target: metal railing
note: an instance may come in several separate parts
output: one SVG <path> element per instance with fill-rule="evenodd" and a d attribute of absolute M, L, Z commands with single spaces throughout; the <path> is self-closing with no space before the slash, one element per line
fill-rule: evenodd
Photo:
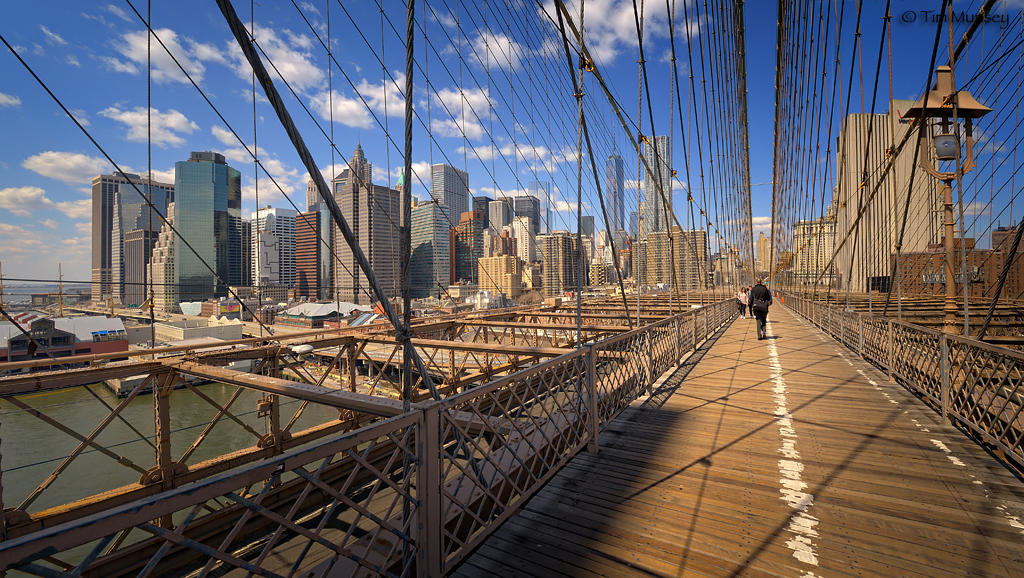
<path fill-rule="evenodd" d="M 349 432 L 331 435 L 277 455 L 77 519 L 0 542 L 0 569 L 40 576 L 135 576 L 198 575 L 211 569 L 239 569 L 260 576 L 336 576 L 443 576 L 449 572 L 583 448 L 596 451 L 600 431 L 642 393 L 650 391 L 657 378 L 738 314 L 732 299 L 668 318 L 568 352 L 518 372 L 437 401 L 416 403 L 411 411 Z"/>
<path fill-rule="evenodd" d="M 1018 469 L 1024 470 L 1024 353 L 961 336 L 953 335 L 897 320 L 869 316 L 852 311 L 844 311 L 841 307 L 787 295 L 784 304 L 872 363 L 886 370 L 891 378 L 921 396 L 948 420 L 956 420 L 976 441 L 989 446 Z"/>

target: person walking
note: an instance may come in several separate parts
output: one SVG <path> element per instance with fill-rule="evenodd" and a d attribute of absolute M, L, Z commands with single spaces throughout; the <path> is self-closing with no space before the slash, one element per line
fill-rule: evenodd
<path fill-rule="evenodd" d="M 752 309 L 751 308 L 752 303 L 751 297 L 751 293 L 752 287 L 749 286 L 745 288 L 746 296 L 747 296 L 748 310 L 750 314 L 750 318 L 754 318 Z"/>
<path fill-rule="evenodd" d="M 741 319 L 745 319 L 747 309 L 748 301 L 747 295 L 746 288 L 741 288 L 741 290 L 737 293 L 736 297 L 739 311 Z"/>
<path fill-rule="evenodd" d="M 749 304 L 752 314 L 757 321 L 757 330 L 758 340 L 766 339 L 766 322 L 769 308 L 772 303 L 772 297 L 771 292 L 764 286 L 762 278 L 758 278 L 755 285 L 751 290 Z"/>

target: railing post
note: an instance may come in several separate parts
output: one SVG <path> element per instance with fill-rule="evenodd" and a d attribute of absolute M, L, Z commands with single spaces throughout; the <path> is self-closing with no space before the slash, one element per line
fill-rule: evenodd
<path fill-rule="evenodd" d="M 653 395 L 653 383 L 655 379 L 654 375 L 653 354 L 653 332 L 648 325 L 646 340 L 647 346 L 647 386 L 646 391 L 648 396 Z"/>
<path fill-rule="evenodd" d="M 840 323 L 839 340 L 842 345 L 847 345 L 845 338 L 846 337 L 845 332 L 845 326 L 846 312 L 845 309 L 840 317 Z"/>
<path fill-rule="evenodd" d="M 860 357 L 864 359 L 864 336 L 863 331 L 864 329 L 863 316 L 858 315 L 858 349 Z"/>
<path fill-rule="evenodd" d="M 698 346 L 697 341 L 697 315 L 696 310 L 692 310 L 692 316 L 691 314 L 692 322 L 693 350 L 694 352 L 696 352 Z"/>
<path fill-rule="evenodd" d="M 439 403 L 423 409 L 419 423 L 420 431 L 417 436 L 418 460 L 416 488 L 419 505 L 417 515 L 418 523 L 416 539 L 417 545 L 417 574 L 419 578 L 430 578 L 443 576 L 443 546 L 444 534 L 441 515 L 441 493 L 440 474 L 442 454 L 440 446 L 440 415 L 441 407 Z"/>
<path fill-rule="evenodd" d="M 949 359 L 949 351 L 947 335 L 943 333 L 939 336 L 940 354 L 940 376 L 941 398 L 941 408 L 942 418 L 945 423 L 950 423 L 948 416 L 948 410 L 950 386 L 950 379 L 949 372 L 950 368 Z"/>
<path fill-rule="evenodd" d="M 588 428 L 591 434 L 588 446 L 588 451 L 593 454 L 597 454 L 599 450 L 599 424 L 597 386 L 597 377 L 596 373 L 597 361 L 597 356 L 596 347 L 592 345 L 586 355 L 587 371 L 587 380 L 588 424 Z"/>
<path fill-rule="evenodd" d="M 890 318 L 887 322 L 887 362 L 886 364 L 890 382 L 894 381 L 893 372 L 893 364 L 895 357 L 895 344 L 893 322 Z"/>
<path fill-rule="evenodd" d="M 678 365 L 681 360 L 682 353 L 681 340 L 681 330 L 682 316 L 677 316 L 673 323 L 675 331 L 676 341 L 675 345 L 676 357 L 675 355 L 676 360 L 675 365 Z"/>

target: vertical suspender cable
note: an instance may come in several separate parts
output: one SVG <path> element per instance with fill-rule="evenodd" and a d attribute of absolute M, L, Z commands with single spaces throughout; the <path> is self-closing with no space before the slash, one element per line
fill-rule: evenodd
<path fill-rule="evenodd" d="M 266 69 L 245 33 L 230 0 L 217 0 L 218 5 L 243 53 L 255 72 L 269 100 L 305 167 L 317 186 L 321 198 L 327 205 L 345 240 L 351 248 L 356 262 L 363 271 L 374 294 L 382 306 L 389 321 L 397 331 L 402 331 L 402 324 L 386 294 L 335 199 L 329 193 L 329 189 L 284 104 Z M 441 398 L 427 371 L 423 361 L 413 348 L 412 356 L 418 372 L 435 400 Z"/>

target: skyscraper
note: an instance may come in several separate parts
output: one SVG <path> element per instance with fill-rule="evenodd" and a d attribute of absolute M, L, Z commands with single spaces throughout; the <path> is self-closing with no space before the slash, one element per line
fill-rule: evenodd
<path fill-rule="evenodd" d="M 110 245 L 111 249 L 111 293 L 115 301 L 127 304 L 142 302 L 126 299 L 125 270 L 128 265 L 125 244 L 128 233 L 136 230 L 149 231 L 152 235 L 136 235 L 132 238 L 140 243 L 147 237 L 153 243 L 161 227 L 162 217 L 166 216 L 168 199 L 173 195 L 174 185 L 153 184 L 119 185 L 114 202 Z M 146 271 L 148 260 L 130 264 L 135 268 L 134 274 L 141 274 L 141 278 L 134 281 L 141 281 L 144 285 L 148 278 Z M 152 247 L 146 248 L 139 246 L 132 255 L 138 258 L 148 256 Z M 138 288 L 143 295 L 145 291 L 145 286 Z M 150 211 L 150 202 L 154 209 Z"/>
<path fill-rule="evenodd" d="M 180 236 L 174 239 L 174 263 L 179 301 L 197 301 L 227 294 L 227 286 L 241 285 L 241 173 L 227 165 L 224 156 L 215 152 L 191 152 L 190 159 L 175 164 L 175 226 L 179 232 L 191 245 L 192 249 L 187 248 Z M 214 269 L 225 285 L 218 286 L 207 265 Z"/>
<path fill-rule="evenodd" d="M 123 264 L 120 254 L 122 250 L 123 236 L 128 230 L 121 229 L 118 235 L 114 240 L 115 210 L 121 186 L 125 187 L 126 195 L 122 198 L 128 202 L 143 202 L 139 194 L 130 183 L 134 183 L 145 195 L 144 179 L 138 175 L 118 172 L 107 175 L 99 175 L 92 180 L 92 294 L 94 300 L 102 300 L 113 295 L 114 267 L 114 256 L 115 244 L 118 255 L 119 269 L 118 274 L 119 278 Z M 151 182 L 154 188 L 159 187 L 166 192 L 164 204 L 173 200 L 174 184 Z M 159 230 L 160 223 L 158 218 L 154 228 Z M 123 289 L 119 282 L 118 297 Z"/>
<path fill-rule="evenodd" d="M 344 217 L 388 298 L 400 295 L 399 248 L 399 237 L 397 229 L 401 219 L 401 194 L 396 190 L 372 184 L 372 166 L 365 158 L 361 146 L 357 145 L 346 170 L 332 181 L 332 191 Z M 337 259 L 334 263 L 335 292 L 339 300 L 359 304 L 368 304 L 377 300 L 363 272 L 356 263 L 352 249 L 336 226 L 333 232 L 334 251 Z"/>
<path fill-rule="evenodd" d="M 175 265 L 175 236 L 170 227 L 174 225 L 175 211 L 174 202 L 168 206 L 168 224 L 164 224 L 159 234 L 151 256 L 150 267 L 152 271 L 154 297 L 154 309 L 163 312 L 174 312 L 178 304 Z"/>
<path fill-rule="evenodd" d="M 436 200 L 448 206 L 453 217 L 457 218 L 463 213 L 471 210 L 470 205 L 470 198 L 468 183 L 468 172 L 443 164 L 434 164 L 431 168 L 431 198 Z"/>
<path fill-rule="evenodd" d="M 577 238 L 566 231 L 555 231 L 540 238 L 543 246 L 543 284 L 546 296 L 558 296 L 567 291 L 575 292 L 576 290 L 579 249 Z"/>
<path fill-rule="evenodd" d="M 905 113 L 915 102 L 907 100 L 892 100 L 888 112 L 881 114 L 850 114 L 845 118 L 839 140 L 837 155 L 838 181 L 831 204 L 835 214 L 835 234 L 838 239 L 849 239 L 837 251 L 834 262 L 836 277 L 843 286 L 859 292 L 888 286 L 891 272 L 891 256 L 898 241 L 902 238 L 901 253 L 925 252 L 929 245 L 940 243 L 943 236 L 941 187 L 936 179 L 916 177 L 910 190 L 914 161 L 914 154 L 898 155 L 890 172 L 876 170 L 885 164 L 891 143 L 900 142 L 913 125 L 900 120 L 901 111 Z M 891 218 L 892 207 L 899 206 L 900 215 L 909 195 L 908 219 Z M 786 239 L 779 237 L 775 245 L 785 246 Z M 930 146 L 930 136 L 926 135 L 923 147 Z"/>
<path fill-rule="evenodd" d="M 681 290 L 690 290 L 707 287 L 708 257 L 708 236 L 707 231 L 699 229 L 695 230 L 681 230 L 675 225 L 672 230 L 675 253 L 675 257 L 678 263 L 677 272 L 679 276 L 678 282 Z"/>
<path fill-rule="evenodd" d="M 581 217 L 581 233 L 583 237 L 589 237 L 589 245 L 587 248 L 591 254 L 593 254 L 595 239 L 595 221 L 593 216 L 585 215 Z"/>
<path fill-rule="evenodd" d="M 148 297 L 149 278 L 148 271 L 153 247 L 157 239 L 157 232 L 145 229 L 133 229 L 124 235 L 123 250 L 124 259 L 123 274 L 123 283 L 124 289 L 121 299 L 125 305 L 142 304 Z M 159 229 L 158 223 L 153 229 Z"/>
<path fill-rule="evenodd" d="M 514 298 L 522 294 L 522 263 L 515 257 L 508 254 L 494 257 L 481 259 L 478 264 L 479 289 L 498 293 L 504 293 L 507 297 Z"/>
<path fill-rule="evenodd" d="M 250 220 L 243 220 L 240 227 L 241 237 L 242 257 L 241 261 L 242 265 L 242 284 L 250 284 L 253 278 L 252 257 L 252 224 Z"/>
<path fill-rule="evenodd" d="M 609 211 L 609 228 L 614 232 L 621 229 L 625 229 L 624 200 L 624 166 L 623 159 L 617 154 L 612 153 L 606 161 L 606 183 L 607 207 Z"/>
<path fill-rule="evenodd" d="M 488 226 L 494 235 L 499 235 L 504 227 L 511 225 L 513 217 L 514 216 L 512 206 L 507 199 L 498 199 L 488 203 Z"/>
<path fill-rule="evenodd" d="M 638 212 L 632 210 L 629 214 L 629 235 L 633 237 L 634 239 L 638 238 L 639 232 L 638 226 L 639 220 Z"/>
<path fill-rule="evenodd" d="M 322 202 L 313 179 L 309 179 L 307 183 L 306 200 L 306 210 L 311 211 L 315 210 L 314 207 Z"/>
<path fill-rule="evenodd" d="M 514 197 L 514 208 L 516 217 L 525 217 L 530 219 L 533 233 L 535 236 L 540 234 L 541 230 L 541 223 L 540 204 L 539 200 L 536 196 L 528 195 Z"/>
<path fill-rule="evenodd" d="M 797 221 L 793 228 L 794 250 L 798 252 L 793 257 L 793 272 L 795 282 L 802 285 L 815 284 L 828 285 L 834 281 L 835 273 L 834 265 L 828 266 L 834 251 L 835 221 L 826 217 L 818 219 Z"/>
<path fill-rule="evenodd" d="M 484 213 L 476 211 L 469 211 L 461 214 L 457 231 L 456 256 L 456 278 L 474 283 L 479 283 L 477 262 L 484 257 L 483 245 Z"/>
<path fill-rule="evenodd" d="M 296 213 L 293 209 L 275 208 L 268 206 L 258 209 L 253 216 L 252 223 L 253 231 L 252 240 L 254 244 L 261 241 L 256 232 L 270 232 L 277 238 L 278 254 L 280 269 L 278 284 L 290 287 L 294 286 L 296 278 Z M 253 256 L 253 271 L 259 271 L 261 267 L 256 260 L 260 257 L 254 245 Z M 252 283 L 257 284 L 257 280 L 254 276 Z"/>
<path fill-rule="evenodd" d="M 551 186 L 549 181 L 537 181 L 528 181 L 528 196 L 532 197 L 537 200 L 538 204 L 536 226 L 535 234 L 546 233 L 550 232 L 553 226 L 552 219 L 551 194 Z"/>
<path fill-rule="evenodd" d="M 321 203 L 315 205 L 316 210 L 297 214 L 295 221 L 295 261 L 296 289 L 297 295 L 312 301 L 331 298 L 331 271 L 331 239 L 332 221 L 328 208 Z"/>
<path fill-rule="evenodd" d="M 432 200 L 412 206 L 411 226 L 411 293 L 414 298 L 424 298 L 432 295 L 439 296 L 441 292 L 440 288 L 449 284 L 450 278 L 450 255 L 449 232 L 451 228 L 450 209 L 436 200 Z"/>
<path fill-rule="evenodd" d="M 654 175 L 653 180 L 645 167 L 642 169 L 644 188 L 644 197 L 645 207 L 643 211 L 646 228 L 640 233 L 642 237 L 648 233 L 658 231 L 668 231 L 671 220 L 672 203 L 671 158 L 671 149 L 669 137 L 664 135 L 653 137 L 654 146 L 647 142 L 644 143 L 644 158 Z M 662 189 L 660 193 L 656 183 L 660 183 Z M 665 198 L 662 198 L 662 191 Z"/>
<path fill-rule="evenodd" d="M 254 244 L 253 249 L 254 258 L 253 267 L 255 274 L 254 284 L 260 289 L 272 285 L 281 285 L 281 239 L 270 231 L 253 229 Z M 263 292 L 258 290 L 257 294 L 262 296 Z"/>
<path fill-rule="evenodd" d="M 489 203 L 493 201 L 490 197 L 484 196 L 474 196 L 472 202 L 472 206 L 471 210 L 483 213 L 484 228 L 489 227 Z"/>
<path fill-rule="evenodd" d="M 535 238 L 533 226 L 530 219 L 526 217 L 515 217 L 512 226 L 516 242 L 517 257 L 527 264 L 536 260 Z"/>
<path fill-rule="evenodd" d="M 769 270 L 776 263 L 772 263 L 771 255 L 772 245 L 772 240 L 770 236 L 765 236 L 764 232 L 760 232 L 758 238 L 755 242 L 756 246 L 755 255 L 758 262 L 756 274 Z"/>

